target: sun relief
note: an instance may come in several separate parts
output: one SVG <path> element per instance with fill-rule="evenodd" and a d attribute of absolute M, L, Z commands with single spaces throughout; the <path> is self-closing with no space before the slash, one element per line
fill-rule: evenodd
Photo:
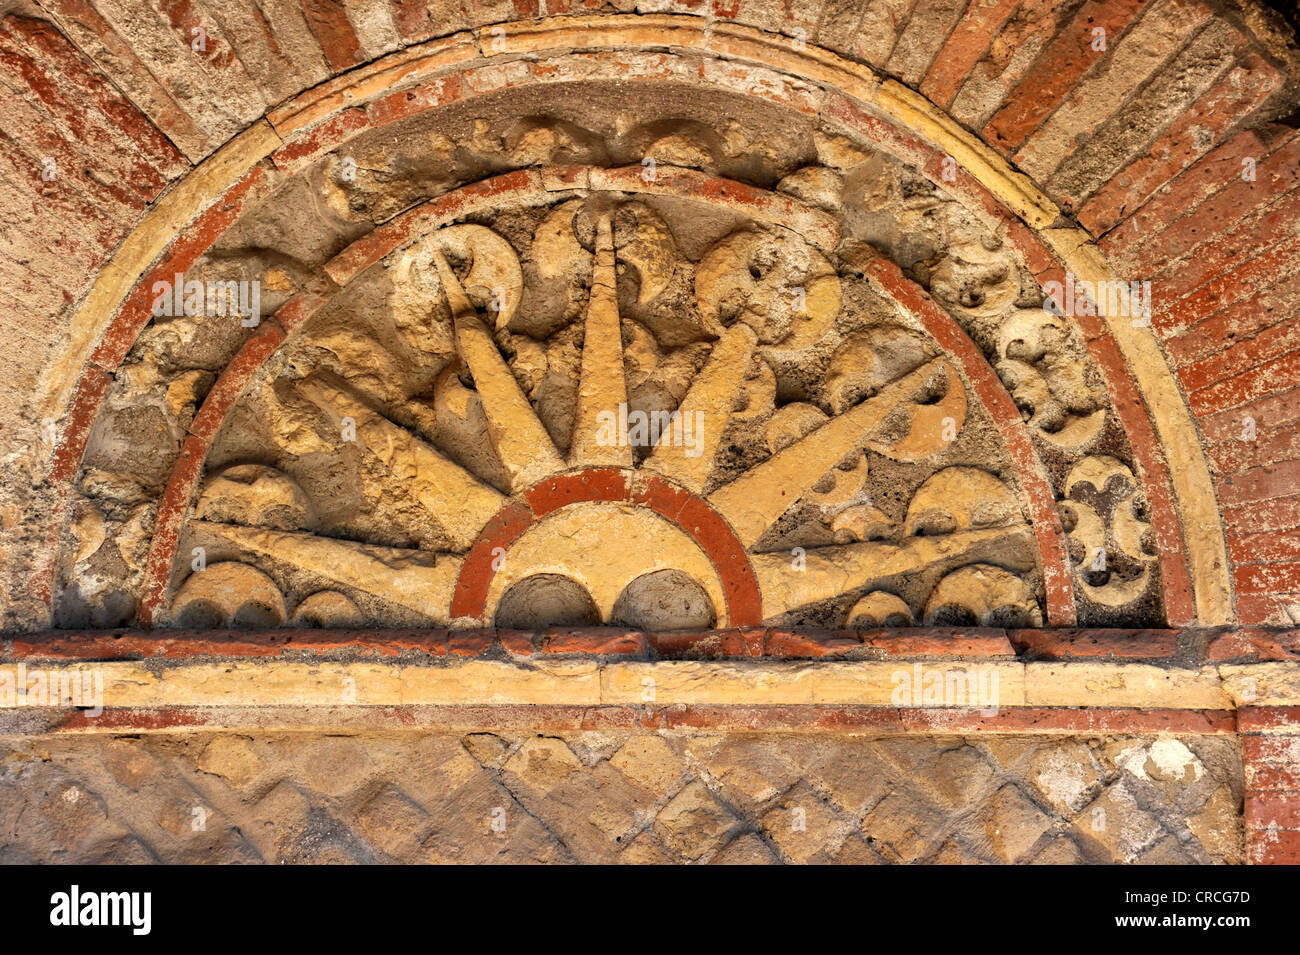
<path fill-rule="evenodd" d="M 932 185 L 869 150 L 822 133 L 811 138 L 822 161 L 786 172 L 772 189 L 712 174 L 730 141 L 649 127 L 631 129 L 654 164 L 531 167 L 449 189 L 353 239 L 313 271 L 261 264 L 258 249 L 222 253 L 287 292 L 271 299 L 285 336 L 263 352 L 236 401 L 212 424 L 200 477 L 178 464 L 159 500 L 153 540 L 107 528 L 134 562 L 119 619 L 169 626 L 536 627 L 599 624 L 655 630 L 737 627 L 1032 626 L 1156 619 L 1160 580 L 1142 493 L 1096 375 L 1066 323 L 1041 307 L 1014 253 Z M 138 390 L 181 387 L 155 344 L 170 334 L 201 341 L 209 326 L 182 316 L 142 335 L 131 374 Z M 379 183 L 338 179 L 332 156 L 318 166 L 328 216 L 357 216 Z M 134 398 L 116 395 L 87 460 L 111 459 L 109 435 Z M 84 588 L 79 552 L 69 571 L 63 619 L 76 620 Z M 553 125 L 536 124 L 516 148 L 538 163 Z M 302 190 L 289 180 L 254 216 L 265 224 Z M 85 472 L 86 501 L 103 492 L 106 468 Z M 474 147 L 495 148 L 476 121 Z"/>

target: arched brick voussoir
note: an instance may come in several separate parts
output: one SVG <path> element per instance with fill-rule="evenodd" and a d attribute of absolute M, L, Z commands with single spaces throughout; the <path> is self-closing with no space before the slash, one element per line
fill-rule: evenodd
<path fill-rule="evenodd" d="M 874 287 L 892 299 L 902 310 L 918 319 L 949 357 L 955 360 L 968 383 L 999 429 L 1029 509 L 1029 519 L 1036 538 L 1046 598 L 1048 626 L 1069 628 L 1077 623 L 1071 563 L 1052 487 L 1019 410 L 978 347 L 947 313 L 925 291 L 905 277 L 897 265 L 882 256 L 875 257 L 865 271 Z"/>

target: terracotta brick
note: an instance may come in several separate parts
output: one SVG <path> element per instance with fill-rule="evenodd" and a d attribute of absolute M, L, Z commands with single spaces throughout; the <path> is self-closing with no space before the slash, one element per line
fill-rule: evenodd
<path fill-rule="evenodd" d="M 995 628 L 963 629 L 929 628 L 919 631 L 904 629 L 878 629 L 861 631 L 862 640 L 872 649 L 888 657 L 896 656 L 905 657 L 929 656 L 970 658 L 989 657 L 1014 657 L 1016 651 L 1006 631 Z"/>
<path fill-rule="evenodd" d="M 1179 631 L 1175 630 L 1074 630 L 1056 631 L 1034 630 L 1013 630 L 1008 633 L 1014 645 L 1031 659 L 1052 660 L 1103 658 L 1128 659 L 1161 659 L 1173 657 L 1177 653 Z"/>
<path fill-rule="evenodd" d="M 1248 788 L 1257 792 L 1300 789 L 1300 762 L 1287 765 L 1280 765 L 1246 760 L 1245 768 L 1245 783 Z"/>
<path fill-rule="evenodd" d="M 1197 95 L 1217 86 L 1247 45 L 1244 36 L 1225 21 L 1214 20 L 1198 33 L 1195 21 L 1179 33 L 1191 39 L 1171 60 L 1155 65 L 1149 82 L 1141 83 L 1126 102 L 1114 85 L 1108 91 L 1118 105 L 1106 120 L 1100 119 L 1111 111 L 1080 111 L 1068 127 L 1079 147 L 1068 150 L 1044 185 L 1066 209 L 1073 210 L 1101 187 L 1112 182 L 1129 161 L 1147 155 L 1157 133 L 1185 114 Z M 1123 70 L 1140 79 L 1138 67 L 1143 64 L 1140 58 L 1135 62 L 1111 64 L 1112 73 Z M 1099 102 L 1108 98 L 1099 90 L 1083 89 L 1079 95 Z M 1149 58 L 1144 65 L 1153 66 Z"/>
<path fill-rule="evenodd" d="M 1213 164 L 1213 173 L 1221 178 L 1200 183 L 1200 191 L 1208 193 L 1198 202 L 1192 201 L 1198 193 L 1187 189 L 1174 189 L 1170 196 L 1181 195 L 1182 201 L 1176 206 L 1183 214 L 1176 217 L 1164 201 L 1151 203 L 1128 221 L 1135 227 L 1127 226 L 1114 234 L 1121 237 L 1140 236 L 1140 240 L 1122 249 L 1122 261 L 1139 273 L 1150 272 L 1193 251 L 1204 242 L 1221 234 L 1229 227 L 1300 185 L 1300 136 L 1294 136 L 1266 156 L 1253 155 L 1257 161 L 1255 181 L 1244 181 L 1240 157 L 1234 165 L 1222 162 Z M 1162 212 L 1171 217 L 1155 219 Z"/>
<path fill-rule="evenodd" d="M 1208 90 L 1176 121 L 1160 134 L 1145 155 L 1138 156 L 1093 195 L 1078 211 L 1078 220 L 1098 237 L 1116 227 L 1138 210 L 1167 183 L 1172 181 L 1209 151 L 1227 132 L 1266 100 L 1282 84 L 1282 74 L 1257 55 L 1250 52 L 1241 63 Z"/>
<path fill-rule="evenodd" d="M 530 657 L 536 653 L 535 635 L 529 631 L 498 629 L 495 634 L 503 647 L 512 657 Z"/>
<path fill-rule="evenodd" d="M 1108 50 L 1145 4 L 1145 0 L 1110 0 L 1104 3 L 1089 0 L 1061 30 L 1043 51 L 1011 95 L 982 131 L 986 141 L 1008 155 L 1019 148 L 1105 54 L 1091 50 L 1092 28 L 1105 28 L 1108 38 Z"/>
<path fill-rule="evenodd" d="M 1210 446 L 1206 452 L 1215 473 L 1225 475 L 1241 473 L 1259 467 L 1300 459 L 1300 430 L 1290 425 L 1278 426 L 1269 422 L 1262 426 L 1257 421 L 1255 440 L 1243 440 L 1241 435 L 1230 441 Z"/>
<path fill-rule="evenodd" d="M 855 57 L 866 61 L 877 68 L 883 66 L 893 51 L 899 34 L 917 0 L 868 0 L 860 21 L 854 46 Z"/>
<path fill-rule="evenodd" d="M 84 76 L 89 70 L 86 63 L 47 22 L 11 16 L 5 19 L 6 30 L 0 32 L 0 71 L 12 78 L 14 85 L 39 101 L 51 124 L 62 128 L 65 138 L 79 144 L 93 156 L 99 172 L 148 202 L 155 198 L 170 178 L 180 174 L 188 166 L 143 116 L 121 97 L 110 95 L 111 88 L 102 83 L 94 84 L 88 96 L 84 79 L 82 86 L 74 86 L 63 80 L 63 68 Z M 36 59 L 17 38 L 23 34 L 47 39 L 41 45 L 51 51 L 56 68 L 43 50 Z M 147 154 L 115 124 L 120 123 L 143 138 Z M 62 42 L 62 50 L 48 37 L 51 33 Z M 111 116 L 101 113 L 100 105 L 110 110 Z"/>
<path fill-rule="evenodd" d="M 1300 644 L 1293 631 L 1253 629 L 1247 627 L 1213 638 L 1207 649 L 1207 659 L 1211 662 L 1221 662 L 1233 660 L 1254 662 L 1288 660 L 1300 655 Z"/>
<path fill-rule="evenodd" d="M 1280 246 L 1283 269 L 1274 272 L 1260 282 L 1275 281 L 1251 295 L 1252 287 L 1248 284 L 1238 289 L 1239 294 L 1249 296 L 1227 306 L 1180 330 L 1153 316 L 1153 322 L 1160 331 L 1175 367 L 1181 368 L 1201 358 L 1223 351 L 1226 344 L 1235 351 L 1241 341 L 1249 338 L 1255 333 L 1300 312 L 1300 241 L 1291 250 Z M 1191 320 L 1190 310 L 1174 309 L 1173 322 Z"/>
<path fill-rule="evenodd" d="M 448 631 L 447 648 L 447 653 L 451 656 L 476 657 L 484 653 L 493 646 L 495 639 L 495 632 L 488 629 L 465 629 Z"/>
<path fill-rule="evenodd" d="M 334 150 L 343 142 L 369 126 L 369 119 L 365 111 L 358 109 L 347 109 L 333 116 L 329 119 L 292 138 L 272 154 L 272 160 L 279 169 L 292 172 L 313 161 L 323 154 Z"/>
<path fill-rule="evenodd" d="M 791 659 L 808 659 L 841 655 L 863 649 L 864 644 L 860 637 L 850 632 L 800 630 L 796 632 L 775 629 L 769 630 L 765 644 L 764 656 Z"/>
<path fill-rule="evenodd" d="M 549 628 L 542 639 L 541 652 L 545 654 L 592 654 L 606 656 L 629 656 L 641 658 L 648 658 L 650 645 L 645 634 L 633 631 L 623 631 L 616 628 L 594 627 L 590 628 Z"/>
<path fill-rule="evenodd" d="M 1300 706 L 1242 706 L 1238 712 L 1239 731 L 1243 733 L 1264 732 L 1276 732 L 1289 733 L 1300 738 Z M 1300 633 L 1290 631 L 1277 635 L 1281 638 L 1290 638 L 1292 643 Z M 1281 787 L 1260 787 L 1248 780 L 1247 785 L 1251 788 L 1281 788 L 1300 789 L 1300 785 Z"/>
<path fill-rule="evenodd" d="M 1300 738 L 1276 734 L 1266 735 L 1242 735 L 1243 758 L 1247 767 L 1263 764 L 1279 767 L 1289 770 L 1300 767 Z"/>
<path fill-rule="evenodd" d="M 735 628 L 697 632 L 650 633 L 648 637 L 658 657 L 666 659 L 715 659 L 731 657 L 761 657 L 764 653 L 766 630 L 762 628 Z"/>
<path fill-rule="evenodd" d="M 359 40 L 347 15 L 345 7 L 340 0 L 301 0 L 301 6 L 310 28 L 317 39 L 330 67 L 336 72 L 340 72 L 365 60 Z"/>
<path fill-rule="evenodd" d="M 167 137 L 179 147 L 192 162 L 205 156 L 219 144 L 186 110 L 166 87 L 137 56 L 132 46 L 95 8 L 89 0 L 50 0 L 43 5 L 55 14 L 63 31 L 95 60 L 114 64 L 114 81 Z M 103 52 L 102 61 L 96 54 L 97 49 Z"/>
<path fill-rule="evenodd" d="M 1225 509 L 1252 502 L 1266 501 L 1272 498 L 1294 497 L 1300 487 L 1300 462 L 1284 462 L 1277 465 L 1268 465 L 1221 479 L 1217 486 L 1220 500 Z M 1286 514 L 1285 510 L 1277 514 Z"/>
<path fill-rule="evenodd" d="M 1249 829 L 1265 829 L 1271 827 L 1286 829 L 1300 829 L 1300 790 L 1283 790 L 1255 791 L 1247 790 L 1245 797 L 1245 822 Z"/>
<path fill-rule="evenodd" d="M 1273 247 L 1291 236 L 1290 228 L 1300 215 L 1300 189 L 1285 195 L 1201 245 L 1188 258 L 1169 264 L 1151 276 L 1154 287 L 1162 289 L 1165 296 L 1177 297 L 1192 291 L 1224 273 L 1234 264 L 1239 264 L 1244 255 L 1257 254 Z"/>
<path fill-rule="evenodd" d="M 1001 31 L 994 35 L 986 53 L 973 67 L 949 107 L 951 115 L 973 129 L 980 130 L 1004 103 L 1009 95 L 1033 67 L 1039 55 L 1057 33 L 1063 20 L 1073 14 L 1075 6 L 1051 0 L 1023 0 Z"/>
<path fill-rule="evenodd" d="M 1237 593 L 1289 593 L 1300 592 L 1300 561 L 1241 565 L 1235 566 L 1233 576 Z"/>
<path fill-rule="evenodd" d="M 1240 407 L 1200 418 L 1199 423 L 1207 441 L 1213 444 L 1242 440 L 1244 417 L 1248 415 L 1254 419 L 1257 434 L 1283 428 L 1300 420 L 1300 389 L 1289 389 L 1258 399 Z"/>
<path fill-rule="evenodd" d="M 936 104 L 946 106 L 952 102 L 971 71 L 987 50 L 995 35 L 1019 5 L 1018 0 L 993 0 L 993 2 L 976 2 L 970 4 L 933 61 L 920 86 L 920 91 Z"/>
<path fill-rule="evenodd" d="M 1273 531 L 1240 535 L 1228 534 L 1229 552 L 1235 562 L 1241 564 L 1286 561 L 1300 561 L 1300 535 L 1293 536 L 1278 534 Z"/>
<path fill-rule="evenodd" d="M 1300 325 L 1287 321 L 1281 321 L 1243 340 L 1237 340 L 1229 348 L 1221 349 L 1218 353 L 1195 361 L 1179 369 L 1179 378 L 1188 391 L 1196 391 L 1233 376 L 1249 372 L 1264 365 L 1268 360 L 1289 354 L 1300 348 Z M 1279 318 L 1300 316 L 1300 307 L 1293 316 L 1275 316 Z"/>
<path fill-rule="evenodd" d="M 1193 412 L 1198 416 L 1240 406 L 1252 400 L 1300 383 L 1300 352 L 1292 352 L 1283 356 L 1271 359 L 1248 371 L 1219 381 L 1189 395 L 1188 399 Z"/>
<path fill-rule="evenodd" d="M 1297 615 L 1296 611 L 1300 606 L 1300 592 L 1290 594 L 1239 594 L 1235 596 L 1234 606 L 1238 621 L 1243 624 L 1276 625 L 1295 622 Z"/>
<path fill-rule="evenodd" d="M 1123 253 L 1146 241 L 1166 226 L 1195 209 L 1200 203 L 1220 190 L 1234 178 L 1239 179 L 1243 168 L 1242 160 L 1247 157 L 1263 158 L 1276 148 L 1278 140 L 1285 136 L 1275 128 L 1244 130 L 1208 152 L 1172 179 L 1165 180 L 1141 208 L 1130 211 L 1122 226 L 1102 237 L 1100 244 L 1106 252 L 1116 254 Z"/>

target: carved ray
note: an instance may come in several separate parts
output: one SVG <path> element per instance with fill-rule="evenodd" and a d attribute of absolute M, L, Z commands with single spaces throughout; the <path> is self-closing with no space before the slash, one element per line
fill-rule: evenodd
<path fill-rule="evenodd" d="M 337 418 L 352 417 L 358 440 L 385 465 L 394 480 L 407 492 L 438 522 L 458 550 L 468 550 L 480 530 L 504 505 L 506 497 L 420 439 L 367 406 L 356 397 L 319 379 L 308 379 L 298 385 L 301 392 Z"/>
<path fill-rule="evenodd" d="M 236 545 L 245 552 L 285 563 L 423 615 L 438 625 L 449 624 L 448 610 L 462 562 L 460 557 L 421 551 L 371 546 L 306 534 L 193 520 L 190 526 Z"/>
<path fill-rule="evenodd" d="M 749 546 L 832 468 L 856 448 L 861 446 L 894 408 L 922 386 L 944 361 L 939 357 L 883 388 L 880 392 L 823 425 L 709 495 L 708 500 L 729 522 L 745 546 Z"/>
<path fill-rule="evenodd" d="M 929 569 L 942 571 L 975 561 L 994 560 L 1001 566 L 1018 559 L 1012 568 L 1021 573 L 1034 569 L 1035 539 L 1030 528 L 1024 525 L 959 532 L 943 536 L 906 538 L 902 543 L 869 542 L 819 548 L 806 552 L 803 570 L 794 568 L 790 554 L 783 552 L 750 556 L 763 596 L 763 614 L 766 621 L 792 610 L 811 605 L 863 587 L 872 586 L 894 576 Z"/>
<path fill-rule="evenodd" d="M 656 471 L 697 493 L 703 490 L 734 403 L 749 366 L 757 338 L 750 326 L 738 322 L 729 328 L 717 342 L 704 369 L 688 391 L 678 408 L 683 420 L 683 431 L 690 426 L 696 445 L 691 449 L 683 442 L 674 444 L 671 431 L 664 435 L 642 467 Z M 703 425 L 696 427 L 697 420 Z"/>
<path fill-rule="evenodd" d="M 580 377 L 573 434 L 569 454 L 569 466 L 611 466 L 630 467 L 633 462 L 632 448 L 608 440 L 602 445 L 598 440 L 600 412 L 618 416 L 619 405 L 628 401 L 618 305 L 614 247 L 609 215 L 603 215 L 598 219 L 594 263 L 585 325 Z"/>
<path fill-rule="evenodd" d="M 435 247 L 434 257 L 440 276 L 442 288 L 453 317 L 458 353 L 469 369 L 487 417 L 489 437 L 511 480 L 511 492 L 518 492 L 565 467 L 554 444 L 499 351 L 490 333 L 478 315 L 444 256 Z"/>

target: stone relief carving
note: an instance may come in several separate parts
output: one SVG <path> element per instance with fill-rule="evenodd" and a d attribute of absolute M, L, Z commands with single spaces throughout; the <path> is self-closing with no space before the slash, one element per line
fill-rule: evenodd
<path fill-rule="evenodd" d="M 1158 573 L 1138 481 L 1122 461 L 1103 388 L 1067 324 L 1044 310 L 1012 253 L 927 180 L 874 152 L 824 131 L 773 144 L 695 119 L 615 124 L 605 132 L 541 114 L 504 126 L 476 118 L 456 145 L 426 136 L 432 183 L 472 179 L 511 165 L 640 162 L 670 178 L 674 166 L 755 179 L 839 226 L 845 245 L 824 249 L 789 225 L 751 219 L 694 197 L 559 189 L 549 204 L 501 209 L 430 232 L 401 248 L 293 336 L 236 405 L 214 447 L 179 544 L 167 621 L 184 626 L 295 622 L 312 626 L 614 623 L 698 627 L 763 621 L 838 626 L 1043 623 L 1043 587 L 1033 535 L 1009 459 L 958 369 L 920 325 L 875 294 L 848 246 L 864 242 L 889 255 L 945 307 L 982 350 L 1019 408 L 1052 476 L 1069 536 L 1080 607 L 1119 612 L 1150 600 Z M 65 568 L 64 619 L 119 626 L 136 607 L 155 502 L 189 421 L 237 342 L 228 326 L 182 316 L 147 328 L 109 407 L 124 415 L 157 408 L 166 445 L 130 444 L 139 429 L 109 415 L 96 426 L 81 490 L 103 527 L 82 532 Z M 294 253 L 261 257 L 272 309 L 305 287 L 318 263 L 431 186 L 383 181 L 399 167 L 391 149 L 357 145 L 358 180 L 346 182 L 330 156 L 310 175 L 321 201 L 317 233 L 284 240 Z M 609 485 L 596 496 L 541 515 L 532 500 L 549 481 Z M 476 584 L 481 549 L 521 503 L 533 508 L 532 523 L 489 554 L 488 582 Z M 725 529 L 757 605 L 743 613 L 710 521 Z M 275 216 L 268 210 L 232 231 L 231 248 L 257 248 Z M 655 495 L 679 495 L 671 518 L 643 503 Z M 468 615 L 452 609 L 475 586 L 483 593 Z M 195 547 L 206 555 L 203 572 L 187 570 Z M 280 194 L 289 203 L 303 186 L 295 179 Z M 1090 569 L 1095 551 L 1105 552 L 1105 570 Z"/>

